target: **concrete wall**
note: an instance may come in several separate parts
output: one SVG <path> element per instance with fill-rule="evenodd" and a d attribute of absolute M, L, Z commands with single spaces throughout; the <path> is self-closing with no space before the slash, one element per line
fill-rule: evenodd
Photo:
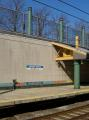
<path fill-rule="evenodd" d="M 64 81 L 68 82 L 72 80 L 71 79 L 72 77 L 68 74 L 65 73 L 69 71 L 64 70 L 66 66 L 66 64 L 62 63 L 61 64 L 61 65 L 55 61 L 55 57 L 57 54 L 55 49 L 51 44 L 50 42 L 36 39 L 32 38 L 25 37 L 23 36 L 6 34 L 0 33 L 0 83 L 5 83 L 12 82 L 13 79 L 17 79 L 20 82 L 27 82 L 44 81 L 57 81 L 61 82 Z M 33 65 L 40 65 L 44 66 L 44 68 L 43 70 L 39 70 L 35 69 L 29 70 L 25 66 L 30 64 Z M 67 67 L 71 68 L 70 64 L 68 64 L 67 63 Z M 73 71 L 72 72 L 73 74 Z"/>
<path fill-rule="evenodd" d="M 56 50 L 55 49 L 51 44 L 51 42 L 46 41 L 33 38 L 29 38 L 24 36 L 19 35 L 15 35 L 0 33 L 0 83 L 12 83 L 13 79 L 17 79 L 19 83 L 20 82 L 29 82 L 48 81 L 53 81 L 61 83 L 64 82 L 68 83 L 69 82 L 73 82 L 73 77 L 74 79 L 73 72 L 73 61 L 65 61 L 57 62 L 55 61 L 55 57 L 57 54 Z M 81 82 L 88 82 L 89 84 L 89 62 L 83 62 L 83 64 L 81 64 Z M 35 69 L 28 70 L 26 67 L 28 65 L 39 65 L 44 66 L 43 70 Z"/>
<path fill-rule="evenodd" d="M 89 83 L 89 62 L 88 61 L 84 61 L 83 63 L 82 61 L 81 68 L 81 72 L 80 70 L 81 74 L 81 78 L 80 76 L 81 82 L 85 83 Z"/>

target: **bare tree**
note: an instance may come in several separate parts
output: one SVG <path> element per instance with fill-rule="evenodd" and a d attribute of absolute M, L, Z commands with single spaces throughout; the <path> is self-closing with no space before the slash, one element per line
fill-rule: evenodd
<path fill-rule="evenodd" d="M 7 0 L 5 4 L 5 0 L 3 0 L 2 5 L 4 7 L 2 11 L 0 12 L 2 12 L 1 16 L 2 14 L 4 19 L 3 23 L 9 30 L 14 31 L 18 31 L 19 29 L 19 25 L 21 24 L 20 20 L 22 20 L 22 16 L 23 17 L 21 12 L 23 7 L 24 1 L 25 0 Z"/>
<path fill-rule="evenodd" d="M 50 33 L 52 34 L 53 38 L 54 39 L 58 39 L 59 37 L 59 21 L 57 17 L 53 17 L 51 23 Z"/>
<path fill-rule="evenodd" d="M 54 30 L 53 34 L 54 33 L 55 34 L 55 38 L 58 39 L 59 39 L 60 33 L 60 27 L 59 29 L 60 25 L 60 20 L 63 20 L 64 24 L 63 28 L 64 26 L 64 30 L 69 23 L 69 21 L 66 15 L 62 14 L 59 16 L 57 16 L 53 18 L 53 22 L 54 24 L 52 26 L 51 30 L 53 31 Z"/>
<path fill-rule="evenodd" d="M 11 13 L 11 17 L 10 22 L 11 22 L 13 26 L 13 30 L 16 31 L 17 31 L 18 27 L 17 28 L 20 17 L 23 5 L 23 1 L 25 0 L 12 0 L 12 5 L 10 6 L 14 6 L 13 7 L 15 11 L 16 12 Z"/>
<path fill-rule="evenodd" d="M 40 9 L 36 9 L 34 12 L 34 16 L 36 16 L 37 27 L 37 31 L 36 32 L 38 33 L 35 33 L 39 36 L 43 36 L 44 33 L 45 35 L 44 30 L 47 30 L 45 28 L 47 24 L 47 20 L 50 15 L 50 11 L 46 8 L 38 8 Z"/>
<path fill-rule="evenodd" d="M 70 22 L 67 15 L 62 13 L 58 18 L 58 20 L 63 19 L 64 21 L 64 25 L 69 25 Z"/>
<path fill-rule="evenodd" d="M 77 30 L 81 30 L 82 27 L 85 27 L 87 32 L 89 32 L 89 23 L 82 21 L 77 21 L 79 22 L 75 22 L 75 29 Z"/>

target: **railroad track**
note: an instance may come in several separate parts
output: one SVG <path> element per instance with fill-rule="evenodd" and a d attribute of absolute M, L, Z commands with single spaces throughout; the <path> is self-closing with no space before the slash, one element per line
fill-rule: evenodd
<path fill-rule="evenodd" d="M 54 108 L 50 109 L 37 111 L 33 112 L 29 112 L 15 115 L 14 116 L 0 119 L 1 120 L 89 120 L 89 101 L 84 101 L 86 102 L 79 102 L 74 104 L 68 105 L 61 107 Z"/>

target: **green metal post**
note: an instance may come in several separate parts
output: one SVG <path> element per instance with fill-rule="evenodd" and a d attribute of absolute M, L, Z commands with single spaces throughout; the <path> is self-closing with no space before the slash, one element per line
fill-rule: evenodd
<path fill-rule="evenodd" d="M 82 47 L 84 47 L 85 35 L 85 27 L 83 25 L 82 30 L 82 36 L 81 40 L 82 38 L 82 44 L 81 42 Z"/>
<path fill-rule="evenodd" d="M 28 10 L 28 19 L 27 30 L 27 34 L 30 35 L 32 34 L 32 7 L 29 7 Z"/>
<path fill-rule="evenodd" d="M 76 89 L 80 89 L 80 63 L 82 63 L 78 60 L 75 60 L 74 63 L 74 88 Z"/>
<path fill-rule="evenodd" d="M 60 34 L 59 40 L 60 38 L 59 42 L 63 42 L 64 34 L 64 20 L 62 19 L 60 19 L 60 31 L 59 36 Z"/>

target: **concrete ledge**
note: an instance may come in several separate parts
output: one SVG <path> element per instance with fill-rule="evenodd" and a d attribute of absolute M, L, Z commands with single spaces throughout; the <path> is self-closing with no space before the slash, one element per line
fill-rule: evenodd
<path fill-rule="evenodd" d="M 18 90 L 20 89 L 18 89 L 14 91 L 9 92 L 11 93 L 6 93 L 0 96 L 0 107 L 3 107 L 8 106 L 21 104 L 28 103 L 43 101 L 54 99 L 66 98 L 71 97 L 72 97 L 85 94 L 89 94 L 89 87 L 85 88 L 87 87 L 79 89 L 73 89 L 73 85 L 72 87 L 70 86 L 62 86 L 58 87 L 54 87 L 53 88 L 51 87 L 43 88 L 39 88 L 23 89 Z"/>
<path fill-rule="evenodd" d="M 77 96 L 78 95 L 89 94 L 89 89 L 85 90 L 83 90 L 71 92 L 66 93 L 68 92 L 66 92 L 64 93 L 51 96 L 41 97 L 42 96 L 38 97 L 35 96 L 30 98 L 31 97 L 29 97 L 22 99 L 15 99 L 14 104 L 20 104 L 32 102 L 35 102 L 48 100 L 61 98 L 70 97 Z"/>
<path fill-rule="evenodd" d="M 15 105 L 15 103 L 16 102 L 12 101 L 8 100 L 10 101 L 0 101 L 0 107 L 11 106 Z"/>
<path fill-rule="evenodd" d="M 28 35 L 25 33 L 16 32 L 12 31 L 0 30 L 0 33 L 5 34 L 14 35 L 28 38 L 32 38 L 40 40 L 51 41 L 59 42 L 55 39 L 54 39 L 43 37 L 38 36 L 34 35 Z"/>

